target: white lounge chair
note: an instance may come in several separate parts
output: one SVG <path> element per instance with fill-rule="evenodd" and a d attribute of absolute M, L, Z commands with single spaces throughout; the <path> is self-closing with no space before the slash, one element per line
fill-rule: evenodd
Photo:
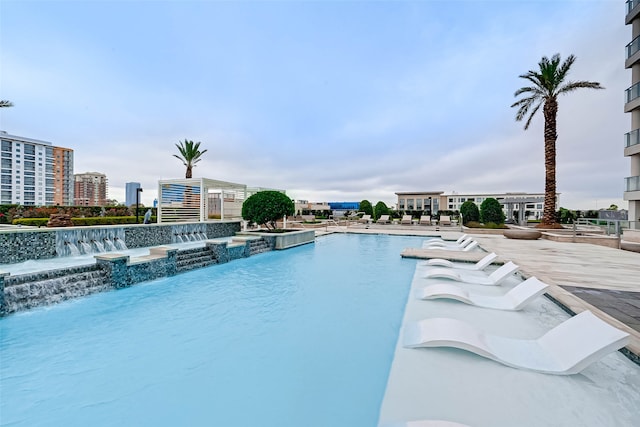
<path fill-rule="evenodd" d="M 470 251 L 474 249 L 474 248 L 478 246 L 478 242 L 476 241 L 470 240 L 472 241 L 465 246 L 431 246 L 424 247 L 427 249 L 434 250 L 442 250 L 463 251 Z"/>
<path fill-rule="evenodd" d="M 469 293 L 458 285 L 453 283 L 439 283 L 431 285 L 417 291 L 416 296 L 420 299 L 428 300 L 433 299 L 453 299 L 467 304 L 485 308 L 516 311 L 521 310 L 534 299 L 543 294 L 549 286 L 533 276 L 513 288 L 503 296 L 488 296 Z"/>
<path fill-rule="evenodd" d="M 389 217 L 389 215 L 381 215 L 376 222 L 378 224 L 387 224 L 390 222 Z"/>
<path fill-rule="evenodd" d="M 497 257 L 496 253 L 491 252 L 484 257 L 476 263 L 472 264 L 463 263 L 455 264 L 449 260 L 444 259 L 440 258 L 432 258 L 427 261 L 419 264 L 425 266 L 434 266 L 450 268 L 454 268 L 466 270 L 483 270 L 493 262 Z"/>
<path fill-rule="evenodd" d="M 446 225 L 450 226 L 452 224 L 450 216 L 440 216 L 439 223 L 439 225 Z"/>
<path fill-rule="evenodd" d="M 430 240 L 423 242 L 423 248 L 436 247 L 436 246 L 443 247 L 458 248 L 462 248 L 474 241 L 472 237 L 465 235 L 462 237 L 467 236 L 463 239 L 461 241 L 460 238 L 454 242 L 447 241 L 435 239 Z"/>
<path fill-rule="evenodd" d="M 401 220 L 401 224 L 408 225 L 412 225 L 412 215 L 403 215 L 403 216 Z"/>
<path fill-rule="evenodd" d="M 457 271 L 447 268 L 434 268 L 427 272 L 424 278 L 433 279 L 443 278 L 472 284 L 489 285 L 499 285 L 519 269 L 517 265 L 510 261 L 509 261 L 490 274 L 479 274 L 482 272 L 463 272 Z"/>
<path fill-rule="evenodd" d="M 601 320 L 589 311 L 585 311 L 560 324 L 536 340 L 516 339 L 489 334 L 464 321 L 451 318 L 432 318 L 409 324 L 405 327 L 403 336 L 404 346 L 409 348 L 430 347 L 452 347 L 472 352 L 511 367 L 552 374 L 567 375 L 578 373 L 592 363 L 600 359 L 606 355 L 623 347 L 629 342 L 629 335 Z"/>

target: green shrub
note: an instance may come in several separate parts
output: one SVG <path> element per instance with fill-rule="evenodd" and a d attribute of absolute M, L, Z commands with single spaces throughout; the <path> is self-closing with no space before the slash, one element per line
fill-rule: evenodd
<path fill-rule="evenodd" d="M 276 191 L 262 191 L 254 194 L 245 200 L 242 207 L 242 217 L 249 222 L 264 225 L 269 229 L 276 230 L 276 222 L 285 216 L 289 216 L 295 214 L 295 206 L 292 200 L 286 194 Z"/>
<path fill-rule="evenodd" d="M 479 221 L 480 217 L 480 213 L 477 205 L 473 202 L 469 201 L 465 201 L 460 208 L 460 212 L 462 215 L 463 220 L 463 224 L 466 224 L 471 221 Z"/>
<path fill-rule="evenodd" d="M 490 223 L 500 224 L 504 224 L 505 216 L 502 207 L 498 201 L 494 198 L 486 198 L 482 203 L 480 209 L 480 221 L 485 224 Z"/>
<path fill-rule="evenodd" d="M 359 212 L 364 212 L 365 214 L 373 216 L 374 212 L 373 207 L 369 201 L 365 199 L 360 202 Z"/>
<path fill-rule="evenodd" d="M 49 220 L 49 218 L 21 218 L 19 219 L 15 219 L 11 222 L 15 225 L 34 226 L 40 227 L 42 226 L 46 226 L 46 225 Z"/>
<path fill-rule="evenodd" d="M 374 216 L 373 216 L 375 220 L 379 219 L 381 215 L 390 215 L 390 210 L 384 202 L 380 201 L 378 201 L 375 206 L 374 209 Z"/>

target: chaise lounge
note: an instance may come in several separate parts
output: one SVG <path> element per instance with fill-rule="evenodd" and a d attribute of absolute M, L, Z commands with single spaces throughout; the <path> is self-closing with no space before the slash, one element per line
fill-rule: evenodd
<path fill-rule="evenodd" d="M 510 338 L 487 333 L 466 322 L 451 318 L 433 318 L 406 325 L 403 336 L 404 347 L 410 348 L 431 347 L 451 347 L 469 351 L 511 367 L 544 373 L 562 375 L 569 375 L 578 373 L 592 363 L 628 344 L 630 335 L 610 325 L 589 311 L 585 311 L 560 324 L 539 338 L 534 340 Z"/>
<path fill-rule="evenodd" d="M 437 279 L 442 278 L 472 284 L 486 285 L 495 286 L 500 284 L 508 278 L 520 268 L 517 265 L 510 261 L 509 261 L 490 274 L 479 274 L 485 272 L 461 272 L 446 268 L 435 268 L 428 271 L 424 278 L 429 279 Z"/>
<path fill-rule="evenodd" d="M 440 258 L 432 258 L 427 261 L 420 264 L 420 265 L 425 266 L 435 266 L 449 268 L 455 268 L 465 270 L 476 270 L 478 271 L 483 270 L 490 265 L 498 257 L 494 252 L 487 254 L 487 255 L 477 262 L 473 264 L 463 263 L 455 264 L 449 260 L 444 259 Z"/>
<path fill-rule="evenodd" d="M 412 225 L 412 215 L 403 215 L 402 219 L 401 220 L 401 224 L 404 225 Z"/>
<path fill-rule="evenodd" d="M 417 291 L 416 295 L 418 299 L 428 300 L 437 299 L 453 299 L 467 304 L 485 308 L 504 310 L 517 311 L 522 309 L 533 300 L 545 292 L 550 287 L 533 276 L 513 288 L 503 296 L 488 296 L 469 293 L 458 285 L 451 283 L 440 283 L 428 286 Z"/>
<path fill-rule="evenodd" d="M 390 223 L 389 216 L 390 215 L 381 215 L 376 222 L 378 224 L 388 224 Z"/>

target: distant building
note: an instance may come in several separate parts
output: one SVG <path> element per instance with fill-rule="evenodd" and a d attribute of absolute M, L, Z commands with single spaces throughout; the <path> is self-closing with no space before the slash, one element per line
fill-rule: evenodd
<path fill-rule="evenodd" d="M 125 195 L 125 205 L 129 207 L 136 204 L 136 197 L 137 189 L 141 187 L 140 183 L 136 182 L 128 182 L 127 184 L 126 182 Z"/>
<path fill-rule="evenodd" d="M 459 193 L 455 192 L 448 194 L 441 191 L 426 191 L 422 192 L 400 192 L 394 193 L 398 196 L 397 210 L 416 211 L 421 211 L 428 215 L 433 215 L 442 210 L 455 211 L 459 211 L 462 204 L 467 201 L 474 202 L 479 208 L 482 202 L 488 198 L 494 198 L 503 205 L 503 209 L 507 218 L 512 218 L 514 211 L 519 211 L 520 208 L 524 209 L 527 217 L 523 219 L 540 219 L 542 216 L 544 200 L 544 193 Z M 559 192 L 556 195 L 556 210 L 558 209 L 559 203 Z"/>
<path fill-rule="evenodd" d="M 0 156 L 1 162 L 0 175 L 1 179 L 0 204 L 18 204 L 28 206 L 70 205 L 73 200 L 74 189 L 72 181 L 73 169 L 73 149 L 53 146 L 51 142 L 44 141 L 12 135 L 0 130 Z"/>
<path fill-rule="evenodd" d="M 77 206 L 106 206 L 107 202 L 107 178 L 105 174 L 94 172 L 86 172 L 86 173 L 74 175 L 74 204 Z"/>

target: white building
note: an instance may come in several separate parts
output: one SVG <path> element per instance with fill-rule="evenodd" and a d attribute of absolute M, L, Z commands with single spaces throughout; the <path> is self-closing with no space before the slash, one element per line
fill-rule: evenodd
<path fill-rule="evenodd" d="M 631 86 L 626 90 L 624 111 L 631 114 L 631 131 L 625 135 L 624 155 L 630 159 L 630 173 L 625 179 L 625 185 L 623 198 L 629 202 L 629 219 L 631 228 L 640 228 L 640 0 L 626 0 L 625 24 L 632 26 L 632 40 L 626 47 L 626 54 L 625 67 L 631 70 Z"/>
<path fill-rule="evenodd" d="M 441 191 L 417 191 L 413 192 L 397 192 L 397 209 L 405 211 L 422 211 L 429 215 L 433 215 L 443 210 L 452 211 L 459 211 L 463 203 L 467 201 L 473 202 L 480 208 L 482 202 L 488 198 L 493 198 L 499 201 L 503 205 L 503 209 L 507 218 L 512 218 L 514 210 L 519 212 L 522 208 L 526 214 L 526 219 L 538 219 L 542 218 L 544 199 L 544 193 L 519 193 L 515 192 L 503 193 L 462 193 L 454 192 L 447 194 Z M 556 194 L 556 211 L 559 206 L 559 194 Z"/>
<path fill-rule="evenodd" d="M 73 151 L 67 148 L 55 147 L 52 143 L 8 134 L 0 130 L 0 204 L 18 204 L 28 206 L 42 206 L 60 204 L 69 204 L 73 197 Z"/>

